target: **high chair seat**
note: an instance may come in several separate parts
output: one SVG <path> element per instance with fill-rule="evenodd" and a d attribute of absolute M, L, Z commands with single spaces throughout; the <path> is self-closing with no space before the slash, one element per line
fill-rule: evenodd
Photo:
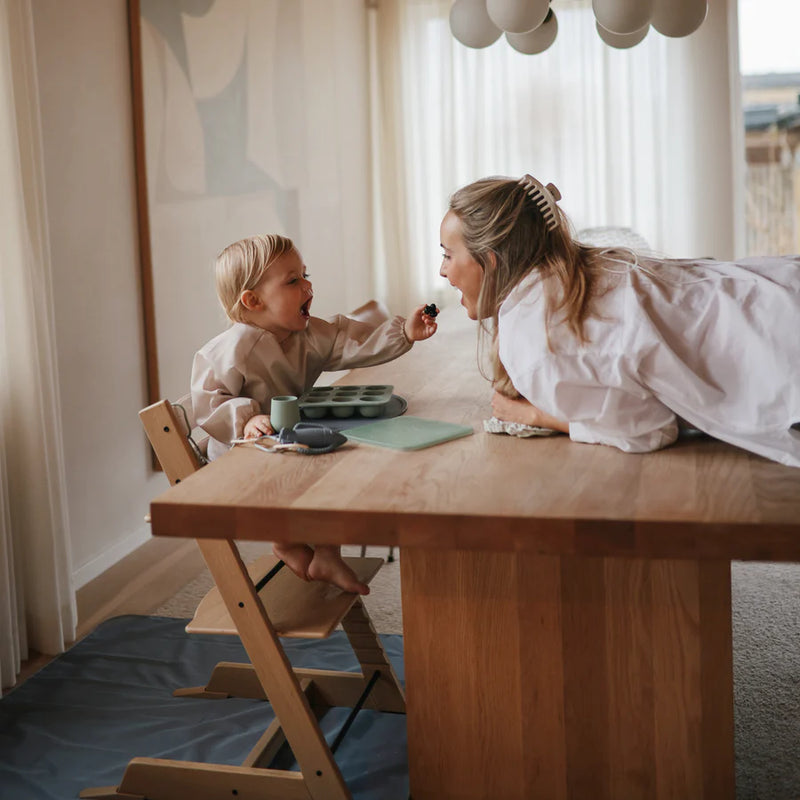
<path fill-rule="evenodd" d="M 354 603 L 354 596 L 321 581 L 304 581 L 286 567 L 281 569 L 258 591 L 258 595 L 277 634 L 282 637 L 317 639 L 327 638 L 342 621 Z M 237 635 L 237 630 L 216 585 L 205 596 L 196 608 L 193 618 L 186 627 L 186 632 L 194 634 L 222 634 Z M 383 565 L 383 558 L 366 558 L 344 557 L 344 561 L 353 569 L 359 581 L 369 583 Z M 281 563 L 274 555 L 265 555 L 247 565 L 248 572 L 255 585 Z"/>

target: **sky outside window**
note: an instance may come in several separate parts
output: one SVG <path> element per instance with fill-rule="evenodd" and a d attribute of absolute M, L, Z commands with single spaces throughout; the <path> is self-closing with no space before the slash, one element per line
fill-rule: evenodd
<path fill-rule="evenodd" d="M 774 73 L 791 73 L 800 72 L 800 0 L 739 0 L 740 69 L 743 75 Z"/>

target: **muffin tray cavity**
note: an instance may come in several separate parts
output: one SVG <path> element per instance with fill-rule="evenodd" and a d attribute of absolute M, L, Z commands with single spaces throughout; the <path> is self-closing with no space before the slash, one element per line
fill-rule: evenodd
<path fill-rule="evenodd" d="M 383 414 L 392 397 L 393 385 L 360 385 L 344 386 L 314 387 L 299 397 L 299 406 L 303 417 L 309 419 L 317 419 L 328 416 L 343 418 L 355 416 L 368 417 L 377 417 Z"/>

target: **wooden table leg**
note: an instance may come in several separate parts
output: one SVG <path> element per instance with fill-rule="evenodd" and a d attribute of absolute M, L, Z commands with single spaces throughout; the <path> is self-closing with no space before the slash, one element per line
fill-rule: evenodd
<path fill-rule="evenodd" d="M 505 800 L 540 798 L 551 800 L 734 798 L 733 701 L 730 564 L 726 562 L 540 556 L 531 554 L 406 549 L 401 560 L 410 781 L 413 800 L 501 797 Z"/>

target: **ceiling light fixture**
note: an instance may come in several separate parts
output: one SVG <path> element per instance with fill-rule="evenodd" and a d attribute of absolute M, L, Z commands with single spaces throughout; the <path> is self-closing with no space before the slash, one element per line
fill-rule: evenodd
<path fill-rule="evenodd" d="M 465 46 L 478 49 L 490 46 L 504 33 L 509 44 L 521 53 L 534 54 L 543 52 L 554 42 L 558 29 L 556 15 L 548 0 L 455 0 L 450 11 L 450 28 L 454 37 Z M 652 28 L 666 37 L 684 37 L 696 31 L 705 19 L 708 9 L 708 0 L 592 0 L 597 33 L 606 44 L 617 49 L 627 49 L 641 42 Z"/>

